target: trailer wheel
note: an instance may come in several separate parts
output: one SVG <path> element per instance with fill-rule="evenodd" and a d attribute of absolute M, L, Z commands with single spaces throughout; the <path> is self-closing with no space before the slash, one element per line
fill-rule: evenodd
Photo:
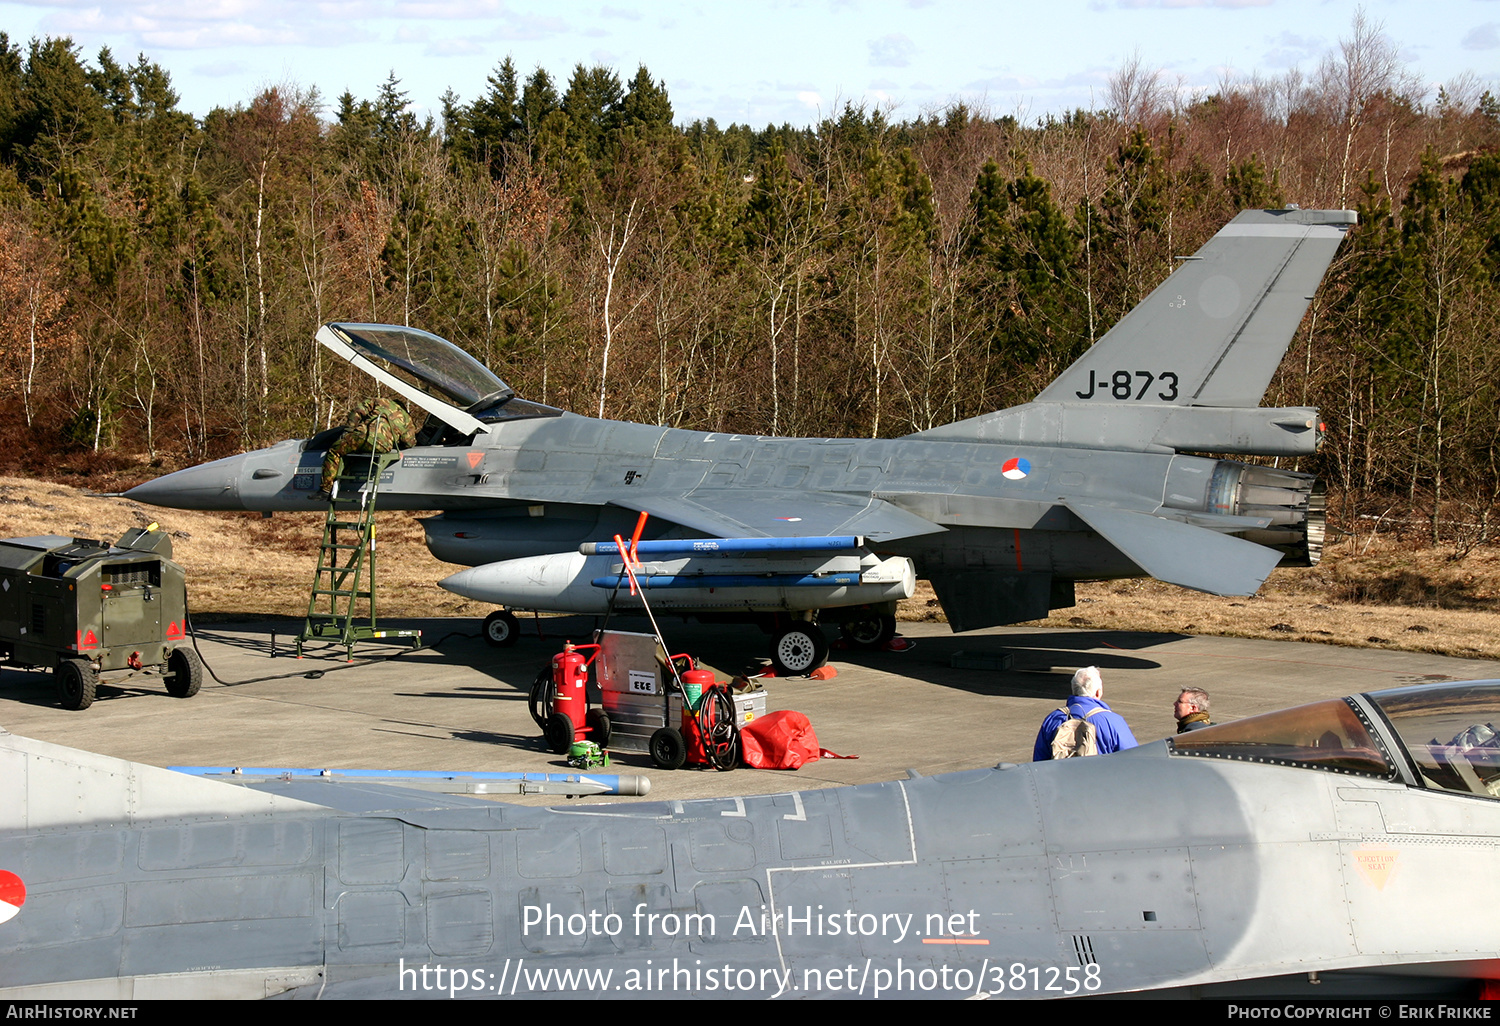
<path fill-rule="evenodd" d="M 509 647 L 519 639 L 520 627 L 517 619 L 510 611 L 498 610 L 485 617 L 482 626 L 482 634 L 486 642 L 493 647 Z"/>
<path fill-rule="evenodd" d="M 850 622 L 842 624 L 842 632 L 845 639 L 856 648 L 873 650 L 881 648 L 895 636 L 897 629 L 896 618 L 892 615 L 887 614 Z"/>
<path fill-rule="evenodd" d="M 201 688 L 203 673 L 202 662 L 195 650 L 189 647 L 179 647 L 169 654 L 166 665 L 166 689 L 171 696 L 178 698 L 190 698 L 197 694 Z"/>
<path fill-rule="evenodd" d="M 606 712 L 602 709 L 595 708 L 586 713 L 586 725 L 589 730 L 589 739 L 598 744 L 601 749 L 608 748 L 612 733 L 612 724 Z"/>
<path fill-rule="evenodd" d="M 686 760 L 686 744 L 680 731 L 671 727 L 664 727 L 657 730 L 650 738 L 649 749 L 652 760 L 660 768 L 674 770 L 682 767 Z"/>
<path fill-rule="evenodd" d="M 829 649 L 825 634 L 815 625 L 806 621 L 794 621 L 776 637 L 772 649 L 772 661 L 777 674 L 783 676 L 804 676 L 827 662 Z"/>
<path fill-rule="evenodd" d="M 87 709 L 95 699 L 98 680 L 96 672 L 89 662 L 79 659 L 61 659 L 54 672 L 60 703 L 64 709 L 81 710 Z"/>
<path fill-rule="evenodd" d="M 572 745 L 575 735 L 575 727 L 570 717 L 564 713 L 553 713 L 547 717 L 544 733 L 545 738 L 552 751 L 557 754 L 566 754 Z"/>

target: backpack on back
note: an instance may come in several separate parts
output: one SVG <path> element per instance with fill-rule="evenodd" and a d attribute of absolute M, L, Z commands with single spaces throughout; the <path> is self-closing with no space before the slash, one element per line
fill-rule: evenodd
<path fill-rule="evenodd" d="M 1066 705 L 1060 709 L 1068 714 L 1066 719 L 1058 726 L 1051 743 L 1051 755 L 1053 759 L 1060 759 L 1083 756 L 1099 755 L 1097 728 L 1088 720 L 1096 713 L 1102 711 L 1099 707 L 1092 709 L 1082 717 L 1075 716 Z"/>

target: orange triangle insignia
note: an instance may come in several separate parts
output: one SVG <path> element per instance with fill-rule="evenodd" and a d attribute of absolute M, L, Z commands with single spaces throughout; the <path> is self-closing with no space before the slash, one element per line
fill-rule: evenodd
<path fill-rule="evenodd" d="M 467 453 L 468 462 L 471 469 L 476 468 L 482 460 L 484 453 L 472 451 Z"/>
<path fill-rule="evenodd" d="M 1397 851 L 1386 849 L 1372 849 L 1352 852 L 1356 867 L 1365 880 L 1378 890 L 1383 890 L 1395 867 L 1398 855 Z"/>

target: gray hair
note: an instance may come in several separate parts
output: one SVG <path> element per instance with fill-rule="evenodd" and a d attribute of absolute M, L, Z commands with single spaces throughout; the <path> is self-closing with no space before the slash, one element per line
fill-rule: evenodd
<path fill-rule="evenodd" d="M 1208 693 L 1200 688 L 1183 688 L 1180 694 L 1195 706 L 1198 711 L 1206 713 L 1210 711 L 1210 702 Z"/>
<path fill-rule="evenodd" d="M 1071 680 L 1071 693 L 1075 696 L 1084 696 L 1095 697 L 1102 692 L 1102 680 L 1099 669 L 1095 666 L 1086 666 L 1076 671 Z"/>

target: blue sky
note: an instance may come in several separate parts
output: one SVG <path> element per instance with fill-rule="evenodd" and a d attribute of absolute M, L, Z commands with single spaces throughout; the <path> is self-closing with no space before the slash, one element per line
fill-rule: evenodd
<path fill-rule="evenodd" d="M 849 101 L 888 107 L 897 120 L 940 109 L 956 100 L 1028 119 L 1077 107 L 1107 106 L 1108 77 L 1133 55 L 1183 92 L 1211 89 L 1226 76 L 1278 76 L 1296 66 L 1309 75 L 1349 32 L 1358 4 L 1341 0 L 1037 0 L 983 3 L 958 0 L 774 0 L 754 3 L 533 0 L 314 0 L 0 0 L 0 27 L 15 43 L 46 35 L 70 36 L 89 60 L 106 44 L 123 64 L 143 52 L 170 72 L 186 108 L 201 116 L 216 106 L 243 103 L 271 84 L 316 87 L 327 105 L 345 90 L 370 99 L 393 69 L 419 115 L 436 111 L 446 88 L 468 102 L 484 91 L 486 76 L 509 54 L 523 76 L 542 65 L 563 85 L 576 63 L 610 65 L 627 80 L 642 62 L 667 85 L 679 124 L 710 116 L 721 122 L 809 124 Z M 1398 46 L 1409 68 L 1430 91 L 1466 72 L 1500 92 L 1500 0 L 1367 0 L 1362 9 Z"/>

